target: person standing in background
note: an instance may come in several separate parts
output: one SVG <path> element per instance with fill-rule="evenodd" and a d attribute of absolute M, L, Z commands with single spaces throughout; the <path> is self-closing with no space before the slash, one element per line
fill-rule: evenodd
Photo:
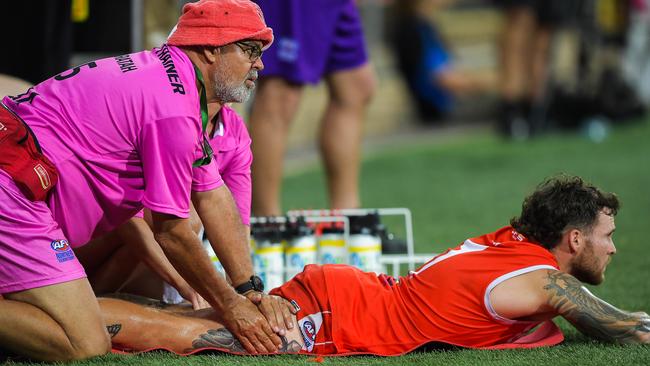
<path fill-rule="evenodd" d="M 252 207 L 254 215 L 281 215 L 280 195 L 282 182 L 283 161 L 289 128 L 297 110 L 305 84 L 314 84 L 323 78 L 327 84 L 329 100 L 321 121 L 319 136 L 319 147 L 325 167 L 331 209 L 360 207 L 359 183 L 360 153 L 365 113 L 376 86 L 375 78 L 369 62 L 358 10 L 353 0 L 254 0 L 262 9 L 269 26 L 273 28 L 277 40 L 265 53 L 265 70 L 260 73 L 260 80 L 250 116 L 250 124 L 254 159 L 252 169 L 253 192 Z"/>
<path fill-rule="evenodd" d="M 562 0 L 494 0 L 503 11 L 505 16 L 500 42 L 500 84 L 501 106 L 498 119 L 498 132 L 505 137 L 524 141 L 544 128 L 544 97 L 546 90 L 549 65 L 549 51 L 553 29 L 562 21 Z"/>
<path fill-rule="evenodd" d="M 493 73 L 475 72 L 460 69 L 445 39 L 432 19 L 432 15 L 450 4 L 450 0 L 396 0 L 394 8 L 390 13 L 393 23 L 391 41 L 398 68 L 405 80 L 418 111 L 421 123 L 434 124 L 443 121 L 456 109 L 457 100 L 468 96 L 486 94 L 496 89 L 496 81 Z"/>

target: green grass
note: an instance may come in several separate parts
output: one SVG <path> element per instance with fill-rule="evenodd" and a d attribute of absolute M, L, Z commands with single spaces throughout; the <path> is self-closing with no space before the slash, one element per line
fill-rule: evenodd
<path fill-rule="evenodd" d="M 617 230 L 615 237 L 618 253 L 609 267 L 605 284 L 591 289 L 595 294 L 624 309 L 650 311 L 650 244 L 646 240 L 650 225 L 650 123 L 644 122 L 618 127 L 603 143 L 595 144 L 577 135 L 552 135 L 528 143 L 505 143 L 490 135 L 461 136 L 433 144 L 419 143 L 407 146 L 392 146 L 366 159 L 362 176 L 362 199 L 365 207 L 409 207 L 413 214 L 416 251 L 420 253 L 434 253 L 455 245 L 468 237 L 488 232 L 507 224 L 509 219 L 518 213 L 523 197 L 547 176 L 562 172 L 579 175 L 606 190 L 617 192 L 622 202 L 622 208 L 617 217 Z M 586 339 L 565 322 L 560 321 L 567 339 L 561 346 L 546 349 L 505 351 L 484 351 L 462 350 L 412 354 L 395 358 L 360 357 L 326 358 L 324 363 L 331 365 L 394 365 L 411 364 L 436 365 L 650 365 L 650 346 L 609 346 Z M 272 365 L 314 365 L 309 356 L 239 357 L 218 355 L 178 357 L 163 353 L 127 357 L 114 355 L 76 364 L 93 365 L 117 363 L 127 365 L 205 365 L 222 364 L 251 366 Z M 322 170 L 315 168 L 286 178 L 283 201 L 285 209 L 325 207 Z"/>

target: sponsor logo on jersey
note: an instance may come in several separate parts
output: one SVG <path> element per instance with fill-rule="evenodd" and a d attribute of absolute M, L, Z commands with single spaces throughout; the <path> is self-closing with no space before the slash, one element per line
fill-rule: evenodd
<path fill-rule="evenodd" d="M 67 240 L 63 239 L 58 239 L 60 240 L 55 240 L 51 242 L 51 247 L 55 252 L 57 259 L 60 263 L 75 259 L 74 253 L 71 248 Z"/>

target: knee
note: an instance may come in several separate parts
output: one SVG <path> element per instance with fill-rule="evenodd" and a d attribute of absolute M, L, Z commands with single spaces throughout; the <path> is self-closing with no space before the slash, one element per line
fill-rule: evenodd
<path fill-rule="evenodd" d="M 293 84 L 287 81 L 277 77 L 269 77 L 271 78 L 261 80 L 253 103 L 250 120 L 250 124 L 274 125 L 273 128 L 283 127 L 283 125 L 288 125 L 295 114 L 299 105 L 302 95 L 302 85 Z"/>
<path fill-rule="evenodd" d="M 364 106 L 370 103 L 370 102 L 374 96 L 376 91 L 378 87 L 378 83 L 376 77 L 374 73 L 368 73 L 367 77 L 363 78 L 359 84 L 358 88 L 359 88 L 358 92 L 359 98 L 361 102 Z"/>
<path fill-rule="evenodd" d="M 106 332 L 101 333 L 93 337 L 88 337 L 80 341 L 70 345 L 70 349 L 64 357 L 62 357 L 62 361 L 66 361 L 81 360 L 104 355 L 110 353 L 112 348 L 110 338 Z"/>
<path fill-rule="evenodd" d="M 353 108 L 357 109 L 367 107 L 374 95 L 377 89 L 377 82 L 376 77 L 369 67 L 368 67 L 355 74 L 350 74 L 350 80 L 347 80 L 340 85 L 330 88 L 330 99 L 332 103 L 341 107 Z"/>

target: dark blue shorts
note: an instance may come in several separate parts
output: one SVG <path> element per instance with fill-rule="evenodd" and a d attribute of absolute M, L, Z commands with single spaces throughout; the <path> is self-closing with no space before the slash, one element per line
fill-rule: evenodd
<path fill-rule="evenodd" d="M 368 58 L 360 17 L 353 0 L 253 0 L 261 7 L 267 24 L 273 29 L 275 40 L 271 47 L 265 51 L 262 57 L 265 67 L 260 76 L 278 76 L 295 83 L 317 83 L 323 76 L 337 71 L 355 68 L 367 62 Z"/>

